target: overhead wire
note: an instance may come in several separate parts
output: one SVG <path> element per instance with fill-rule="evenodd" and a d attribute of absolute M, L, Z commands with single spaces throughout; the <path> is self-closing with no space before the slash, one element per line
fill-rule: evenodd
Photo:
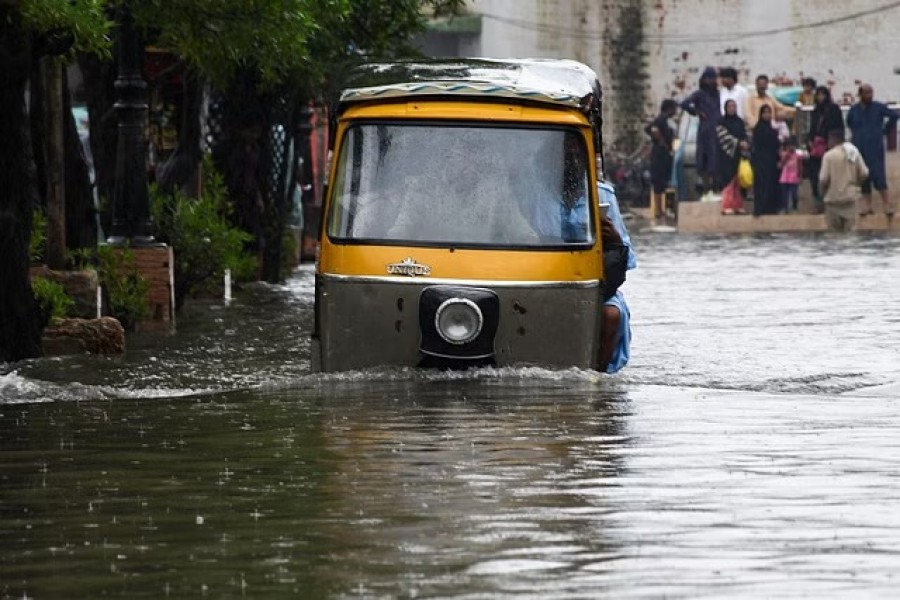
<path fill-rule="evenodd" d="M 715 32 L 708 34 L 645 34 L 644 39 L 649 42 L 662 44 L 711 43 L 733 42 L 748 39 L 771 36 L 798 31 L 814 29 L 836 25 L 860 19 L 900 8 L 900 1 L 893 1 L 880 6 L 814 22 L 797 24 L 783 27 L 745 32 Z M 584 30 L 547 23 L 539 23 L 491 13 L 479 13 L 484 18 L 526 30 L 566 36 L 576 39 L 597 41 L 607 38 L 608 34 L 601 31 Z"/>

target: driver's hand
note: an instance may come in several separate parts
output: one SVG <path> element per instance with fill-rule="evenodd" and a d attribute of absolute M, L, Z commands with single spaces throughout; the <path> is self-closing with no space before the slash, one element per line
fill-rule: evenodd
<path fill-rule="evenodd" d="M 624 243 L 619 233 L 608 216 L 603 216 L 601 219 L 601 233 L 603 241 L 609 241 L 620 245 Z"/>

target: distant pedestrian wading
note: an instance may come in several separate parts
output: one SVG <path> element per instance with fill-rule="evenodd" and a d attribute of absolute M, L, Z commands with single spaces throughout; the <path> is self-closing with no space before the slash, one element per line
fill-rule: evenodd
<path fill-rule="evenodd" d="M 855 222 L 856 207 L 860 196 L 861 186 L 871 174 L 860 152 L 852 143 L 846 142 L 843 128 L 829 131 L 828 142 L 829 149 L 823 157 L 819 180 L 820 189 L 824 195 L 825 217 L 829 230 L 843 232 L 852 230 Z"/>

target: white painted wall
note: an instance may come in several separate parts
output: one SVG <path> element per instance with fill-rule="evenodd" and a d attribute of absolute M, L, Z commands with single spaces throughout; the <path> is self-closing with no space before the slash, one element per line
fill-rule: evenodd
<path fill-rule="evenodd" d="M 603 11 L 600 3 L 595 0 L 470 0 L 470 10 L 483 15 L 480 53 L 486 57 L 499 58 L 512 57 L 573 58 L 587 64 L 599 72 L 601 65 L 601 51 L 602 35 L 597 34 Z"/>
<path fill-rule="evenodd" d="M 756 74 L 763 73 L 796 81 L 806 74 L 832 86 L 837 98 L 846 93 L 852 96 L 862 80 L 875 86 L 877 99 L 900 100 L 900 75 L 894 74 L 894 67 L 900 67 L 900 8 L 834 24 L 810 25 L 885 6 L 891 0 L 644 0 L 646 49 L 650 79 L 646 111 L 650 111 L 665 97 L 680 97 L 695 86 L 699 72 L 705 65 L 732 66 L 740 70 L 743 81 L 751 85 Z M 611 21 L 621 0 L 470 0 L 470 11 L 484 14 L 480 47 L 471 50 L 487 57 L 531 56 L 576 58 L 596 69 L 607 85 L 609 52 L 602 47 L 616 27 Z M 769 30 L 797 28 L 783 33 L 763 34 Z"/>
<path fill-rule="evenodd" d="M 743 82 L 751 86 L 757 74 L 764 73 L 798 82 L 802 76 L 812 76 L 821 83 L 831 85 L 836 99 L 847 93 L 852 100 L 861 81 L 871 83 L 875 88 L 877 97 L 884 100 L 900 100 L 900 76 L 894 74 L 894 68 L 900 66 L 900 8 L 836 23 L 826 23 L 857 13 L 876 10 L 892 2 L 885 0 L 649 0 L 644 3 L 648 26 L 645 31 L 648 41 L 646 45 L 655 99 L 681 95 L 682 82 L 686 80 L 689 87 L 695 87 L 698 73 L 705 65 L 732 66 L 740 70 Z M 769 34 L 763 32 L 788 28 L 795 30 Z"/>

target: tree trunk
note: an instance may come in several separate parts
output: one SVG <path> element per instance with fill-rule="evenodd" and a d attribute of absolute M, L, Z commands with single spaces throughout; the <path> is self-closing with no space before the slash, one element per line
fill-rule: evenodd
<path fill-rule="evenodd" d="M 95 177 L 95 183 L 100 201 L 102 226 L 108 235 L 111 230 L 111 210 L 115 176 L 118 130 L 116 116 L 113 108 L 115 100 L 114 92 L 115 70 L 116 61 L 103 60 L 92 55 L 79 56 L 79 62 L 84 78 L 85 97 L 88 109 L 90 128 L 90 141 Z"/>
<path fill-rule="evenodd" d="M 66 222 L 66 242 L 69 249 L 92 248 L 97 245 L 97 225 L 93 191 L 86 154 L 81 142 L 72 110 L 72 101 L 70 88 L 65 84 L 64 91 L 63 121 L 64 131 L 65 158 Z"/>
<path fill-rule="evenodd" d="M 279 283 L 282 279 L 283 241 L 288 213 L 288 194 L 296 175 L 293 165 L 288 162 L 289 150 L 291 146 L 292 132 L 295 128 L 294 118 L 289 116 L 281 123 L 286 131 L 283 140 L 274 135 L 274 119 L 267 130 L 270 132 L 266 141 L 265 163 L 269 177 L 267 195 L 266 210 L 263 214 L 263 228 L 266 240 L 261 271 L 263 280 L 269 283 Z"/>
<path fill-rule="evenodd" d="M 44 210 L 46 209 L 47 188 L 46 167 L 47 159 L 46 106 L 45 95 L 46 97 L 44 71 L 42 67 L 43 61 L 34 59 L 30 67 L 30 73 L 28 85 L 28 98 L 29 104 L 28 109 L 30 136 L 33 143 L 33 157 L 37 182 L 37 190 L 39 206 Z"/>
<path fill-rule="evenodd" d="M 51 269 L 60 270 L 65 269 L 66 257 L 65 191 L 63 117 L 63 68 L 55 57 L 43 57 L 41 68 L 44 84 L 44 99 L 45 103 L 44 120 L 46 159 L 44 175 L 45 177 L 47 226 L 47 264 Z"/>
<path fill-rule="evenodd" d="M 269 116 L 264 157 L 267 175 L 267 208 L 265 215 L 264 229 L 267 241 L 263 255 L 262 273 L 264 280 L 270 283 L 277 283 L 283 280 L 283 242 L 288 219 L 291 195 L 294 189 L 297 176 L 296 161 L 291 159 L 291 151 L 298 151 L 293 146 L 294 131 L 298 128 L 298 108 L 295 95 L 285 92 L 283 96 L 276 96 L 260 100 L 272 106 L 281 108 L 272 111 Z"/>
<path fill-rule="evenodd" d="M 32 212 L 36 203 L 36 176 L 24 99 L 26 84 L 31 63 L 31 50 L 16 7 L 0 4 L 0 140 L 4 140 L 0 147 L 0 361 L 15 361 L 40 355 L 42 322 L 30 285 L 28 249 L 32 224 Z"/>

